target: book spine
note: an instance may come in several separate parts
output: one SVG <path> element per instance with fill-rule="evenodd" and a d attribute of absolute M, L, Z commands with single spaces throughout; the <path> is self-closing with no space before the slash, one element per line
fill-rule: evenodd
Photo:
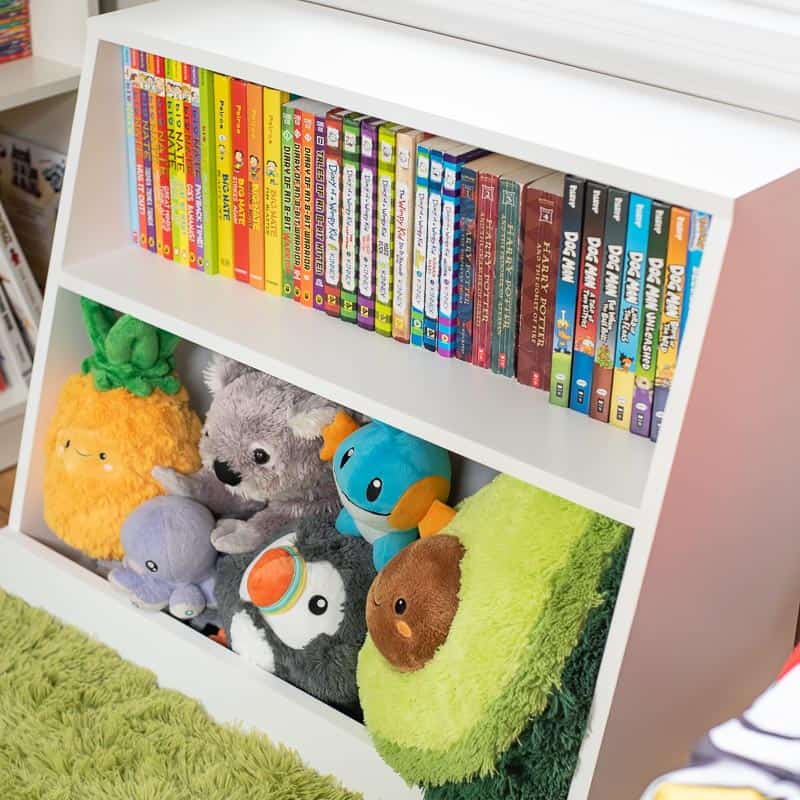
<path fill-rule="evenodd" d="M 562 231 L 559 260 L 558 281 L 555 306 L 550 387 L 550 403 L 567 408 L 569 399 L 577 292 L 585 188 L 585 180 L 568 175 L 565 179 L 562 218 Z"/>
<path fill-rule="evenodd" d="M 603 264 L 603 247 L 607 197 L 607 187 L 591 182 L 586 185 L 580 276 L 577 300 L 573 358 L 569 407 L 586 415 L 590 411 L 597 328 L 599 285 Z"/>
<path fill-rule="evenodd" d="M 377 191 L 376 230 L 375 329 L 378 333 L 389 338 L 392 334 L 393 298 L 393 273 L 395 226 L 395 194 L 397 126 L 384 125 L 379 129 L 378 142 L 378 182 Z"/>
<path fill-rule="evenodd" d="M 446 154 L 443 160 L 442 196 L 441 249 L 437 333 L 437 352 L 442 356 L 448 358 L 453 357 L 455 338 L 455 320 L 459 282 L 461 247 L 461 187 L 462 161 Z"/>
<path fill-rule="evenodd" d="M 525 191 L 525 214 L 522 280 L 520 294 L 520 315 L 517 354 L 517 380 L 522 384 L 540 389 L 549 389 L 553 336 L 555 294 L 558 277 L 558 262 L 562 216 L 562 195 L 558 195 L 530 186 Z"/>
<path fill-rule="evenodd" d="M 425 289 L 428 222 L 430 156 L 429 148 L 421 143 L 417 146 L 416 161 L 414 223 L 414 240 L 411 303 L 410 344 L 422 348 L 425 310 Z"/>
<path fill-rule="evenodd" d="M 679 348 L 684 336 L 685 326 L 688 320 L 694 295 L 707 236 L 712 216 L 704 212 L 692 211 L 687 262 L 686 284 L 679 336 Z"/>
<path fill-rule="evenodd" d="M 283 103 L 287 102 L 288 94 L 266 87 L 263 90 L 263 177 L 264 187 L 263 210 L 264 242 L 264 274 L 265 288 L 268 293 L 275 296 L 281 296 L 283 280 L 282 183 L 283 172 L 282 163 L 281 116 Z"/>
<path fill-rule="evenodd" d="M 16 365 L 25 383 L 29 385 L 32 367 L 32 361 L 31 354 L 28 350 L 20 330 L 17 326 L 4 290 L 0 284 L 0 324 L 5 332 L 7 343 L 11 350 L 9 355 L 15 359 Z"/>
<path fill-rule="evenodd" d="M 325 167 L 325 243 L 324 310 L 329 316 L 339 317 L 341 283 L 342 235 L 341 227 L 342 215 L 342 115 L 334 111 L 327 114 L 326 121 Z"/>
<path fill-rule="evenodd" d="M 281 219 L 282 241 L 282 282 L 281 293 L 283 297 L 294 298 L 294 247 L 295 239 L 294 216 L 294 177 L 295 169 L 294 146 L 294 108 L 290 105 L 283 105 L 281 113 Z"/>
<path fill-rule="evenodd" d="M 313 238 L 314 242 L 313 261 L 313 305 L 315 309 L 321 311 L 325 311 L 325 248 L 326 240 L 325 217 L 325 194 L 326 190 L 325 173 L 326 119 L 325 113 L 315 117 L 314 140 L 314 195 Z"/>
<path fill-rule="evenodd" d="M 294 231 L 293 238 L 293 295 L 295 302 L 301 302 L 302 290 L 302 255 L 303 241 L 302 218 L 303 169 L 302 136 L 302 126 L 303 112 L 295 108 L 294 114 L 293 147 L 293 192 L 292 223 Z"/>
<path fill-rule="evenodd" d="M 214 79 L 216 156 L 218 244 L 218 269 L 220 276 L 234 278 L 233 237 L 233 224 L 231 200 L 232 166 L 231 135 L 231 81 L 230 77 L 214 73 Z"/>
<path fill-rule="evenodd" d="M 172 204 L 171 195 L 171 180 L 169 160 L 169 141 L 168 134 L 165 59 L 161 56 L 153 56 L 153 64 L 155 75 L 155 105 L 156 127 L 151 126 L 151 136 L 157 144 L 158 179 L 156 183 L 157 189 L 157 213 L 160 220 L 160 232 L 156 234 L 160 242 L 159 248 L 161 255 L 168 259 L 173 259 L 173 243 L 171 213 Z"/>
<path fill-rule="evenodd" d="M 204 243 L 204 271 L 209 274 L 216 274 L 218 270 L 217 231 L 217 183 L 216 176 L 217 160 L 214 130 L 214 115 L 215 111 L 213 73 L 202 67 L 199 71 L 201 161 L 202 198 Z"/>
<path fill-rule="evenodd" d="M 430 164 L 428 198 L 428 230 L 425 265 L 425 290 L 423 336 L 423 346 L 428 350 L 434 351 L 436 347 L 438 320 L 441 265 L 442 233 L 442 188 L 444 173 L 444 155 L 442 151 L 432 150 L 430 154 Z"/>
<path fill-rule="evenodd" d="M 192 66 L 183 62 L 181 66 L 181 100 L 182 104 L 186 170 L 185 184 L 187 230 L 186 242 L 189 267 L 198 270 L 197 223 L 197 200 L 195 195 L 194 132 L 191 74 Z"/>
<path fill-rule="evenodd" d="M 643 278 L 636 367 L 631 409 L 630 429 L 632 433 L 649 438 L 651 427 L 654 383 L 658 348 L 662 290 L 669 237 L 670 217 L 670 207 L 655 201 L 652 206 L 650 234 Z"/>
<path fill-rule="evenodd" d="M 150 102 L 149 97 L 151 85 L 150 78 L 147 70 L 146 53 L 139 51 L 139 71 L 142 81 L 142 90 L 140 94 L 140 110 L 142 121 L 142 134 L 146 211 L 146 248 L 152 252 L 158 253 L 156 231 L 156 194 L 152 158 L 152 132 L 150 114 Z"/>
<path fill-rule="evenodd" d="M 137 181 L 136 142 L 134 103 L 132 72 L 131 47 L 123 46 L 121 50 L 122 54 L 123 84 L 123 89 L 126 135 L 126 154 L 128 173 L 129 211 L 129 227 L 133 243 L 139 245 L 139 227 Z"/>
<path fill-rule="evenodd" d="M 131 49 L 131 76 L 133 99 L 136 170 L 136 186 L 138 229 L 139 234 L 138 243 L 143 249 L 148 249 L 148 243 L 146 186 L 144 160 L 142 104 L 144 73 L 139 69 L 140 55 L 139 50 Z"/>
<path fill-rule="evenodd" d="M 367 330 L 375 330 L 375 280 L 376 236 L 377 175 L 378 128 L 380 123 L 372 118 L 361 123 L 360 226 L 358 285 L 358 325 Z"/>
<path fill-rule="evenodd" d="M 610 423 L 627 431 L 630 426 L 631 410 L 638 343 L 643 273 L 648 244 L 652 203 L 649 198 L 632 194 L 630 198 L 622 281 L 621 285 L 611 402 Z"/>
<path fill-rule="evenodd" d="M 300 178 L 301 182 L 300 199 L 300 229 L 301 233 L 300 250 L 300 303 L 307 307 L 313 307 L 313 252 L 314 248 L 313 233 L 314 155 L 314 138 L 315 114 L 305 111 L 301 115 L 301 146 L 300 153 L 301 165 Z"/>
<path fill-rule="evenodd" d="M 482 368 L 488 369 L 491 365 L 491 345 L 494 275 L 498 213 L 498 198 L 499 180 L 498 176 L 485 173 L 479 173 L 477 184 L 476 259 L 474 300 L 473 329 L 473 363 Z"/>
<path fill-rule="evenodd" d="M 248 142 L 247 130 L 246 83 L 242 80 L 231 77 L 230 90 L 232 166 L 231 181 L 232 232 L 233 238 L 234 276 L 237 281 L 249 283 L 249 234 L 247 216 L 247 167 L 246 163 Z"/>
<path fill-rule="evenodd" d="M 455 337 L 454 349 L 457 359 L 472 363 L 473 312 L 476 241 L 476 194 L 477 174 L 475 170 L 467 166 L 463 166 L 461 172 L 460 205 L 460 253 L 459 276 L 456 290 Z"/>
<path fill-rule="evenodd" d="M 629 208 L 629 192 L 609 187 L 608 191 L 604 235 L 604 260 L 600 283 L 600 298 L 597 319 L 597 332 L 589 413 L 592 418 L 607 423 L 609 419 L 616 347 L 617 327 Z"/>
<path fill-rule="evenodd" d="M 154 205 L 154 218 L 157 253 L 164 254 L 168 246 L 164 239 L 164 226 L 162 209 L 163 203 L 161 188 L 162 177 L 161 172 L 160 138 L 162 134 L 159 123 L 158 108 L 158 99 L 160 91 L 159 83 L 156 73 L 155 58 L 153 54 L 147 53 L 145 57 L 146 61 L 146 79 L 148 87 L 148 106 L 150 126 L 151 160 L 153 179 Z M 169 174 L 167 173 L 166 179 L 169 180 Z"/>
<path fill-rule="evenodd" d="M 502 374 L 499 364 L 503 323 L 503 305 L 505 292 L 506 274 L 505 263 L 507 255 L 510 263 L 511 254 L 509 228 L 511 224 L 512 212 L 512 200 L 511 193 L 507 191 L 510 182 L 501 178 L 498 182 L 497 197 L 498 206 L 495 251 L 493 270 L 492 307 L 490 345 L 490 369 L 497 374 Z"/>
<path fill-rule="evenodd" d="M 671 385 L 677 363 L 679 334 L 686 283 L 687 248 L 690 228 L 690 213 L 683 208 L 672 207 L 670 215 L 669 240 L 662 292 L 661 314 L 658 337 L 653 404 L 653 413 L 650 432 L 650 439 L 655 442 L 658 438 Z"/>
<path fill-rule="evenodd" d="M 259 290 L 265 290 L 265 271 L 264 248 L 265 244 L 264 225 L 264 189 L 263 184 L 264 176 L 263 157 L 263 87 L 248 82 L 246 89 L 247 141 L 247 212 L 248 234 L 249 274 L 250 285 Z"/>
<path fill-rule="evenodd" d="M 348 322 L 357 322 L 358 310 L 358 294 L 359 239 L 360 233 L 359 219 L 360 203 L 360 116 L 347 116 L 344 121 L 343 127 L 342 176 L 342 258 L 341 275 L 340 318 Z"/>
<path fill-rule="evenodd" d="M 202 162 L 202 152 L 203 148 L 201 126 L 199 75 L 199 68 L 195 66 L 190 66 L 189 73 L 189 82 L 191 93 L 192 158 L 194 189 L 196 248 L 196 268 L 205 272 L 205 210 L 203 193 Z"/>
<path fill-rule="evenodd" d="M 167 118 L 169 141 L 169 163 L 173 259 L 182 265 L 190 266 L 189 254 L 186 171 L 186 144 L 184 122 L 182 68 L 181 62 L 166 58 L 167 96 Z"/>

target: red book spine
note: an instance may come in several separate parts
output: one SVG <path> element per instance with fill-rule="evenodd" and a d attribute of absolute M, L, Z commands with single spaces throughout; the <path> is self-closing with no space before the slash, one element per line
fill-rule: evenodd
<path fill-rule="evenodd" d="M 133 85 L 136 171 L 137 208 L 139 223 L 139 245 L 148 250 L 147 232 L 146 199 L 144 160 L 144 150 L 142 126 L 142 81 L 138 71 L 143 69 L 140 60 L 140 51 L 131 48 L 131 66 L 133 73 L 132 79 Z"/>
<path fill-rule="evenodd" d="M 246 106 L 246 82 L 239 79 L 231 78 L 231 141 L 233 161 L 232 166 L 231 203 L 233 222 L 234 268 L 235 279 L 249 284 L 249 231 L 247 217 L 247 156 L 248 146 Z"/>
<path fill-rule="evenodd" d="M 293 268 L 294 298 L 295 302 L 301 302 L 302 290 L 302 181 L 303 177 L 302 170 L 302 125 L 303 111 L 296 108 L 294 113 L 293 170 L 293 211 L 292 215 L 293 239 Z"/>
<path fill-rule="evenodd" d="M 479 172 L 477 187 L 476 258 L 474 310 L 473 315 L 473 363 L 482 368 L 491 368 L 491 345 L 493 294 L 498 206 L 499 176 Z"/>
<path fill-rule="evenodd" d="M 154 72 L 161 90 L 156 94 L 155 100 L 157 123 L 153 128 L 157 136 L 158 180 L 158 210 L 161 220 L 162 246 L 161 255 L 168 259 L 173 260 L 173 247 L 171 219 L 172 215 L 170 181 L 169 156 L 169 146 L 167 120 L 167 109 L 165 89 L 165 60 L 163 56 L 153 55 Z"/>
<path fill-rule="evenodd" d="M 525 197 L 526 221 L 524 233 L 523 271 L 520 300 L 520 316 L 517 357 L 517 379 L 520 383 L 549 391 L 554 324 L 554 309 L 558 272 L 562 209 L 562 196 L 533 187 L 527 187 Z"/>
<path fill-rule="evenodd" d="M 185 162 L 186 178 L 185 182 L 186 202 L 186 210 L 188 225 L 189 267 L 197 270 L 198 266 L 196 203 L 194 175 L 195 171 L 194 159 L 193 112 L 191 88 L 192 82 L 192 66 L 182 62 L 182 97 L 184 122 Z"/>

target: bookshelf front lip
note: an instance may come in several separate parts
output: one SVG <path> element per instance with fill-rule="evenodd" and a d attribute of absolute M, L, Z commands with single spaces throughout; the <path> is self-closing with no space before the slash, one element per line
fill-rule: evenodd
<path fill-rule="evenodd" d="M 218 276 L 209 276 L 163 260 L 131 245 L 84 262 L 64 265 L 60 281 L 62 288 L 127 312 L 169 330 L 194 343 L 246 363 L 436 443 L 467 458 L 513 476 L 635 527 L 655 447 L 651 442 L 548 403 L 546 393 L 469 365 L 367 333 L 321 314 Z M 341 374 L 327 363 L 348 352 L 352 355 Z M 192 306 L 217 314 L 216 324 L 206 323 Z M 540 458 L 540 463 L 522 457 L 529 452 Z M 604 475 L 607 470 L 618 471 L 616 479 Z M 419 392 L 404 391 L 409 384 L 419 387 Z M 325 352 L 315 354 L 315 341 Z M 265 319 L 272 313 L 278 315 L 278 321 Z"/>

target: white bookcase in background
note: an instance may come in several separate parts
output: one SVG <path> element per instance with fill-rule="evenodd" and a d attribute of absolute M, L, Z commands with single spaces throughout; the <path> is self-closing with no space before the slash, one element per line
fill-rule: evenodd
<path fill-rule="evenodd" d="M 299 750 L 308 763 L 375 799 L 414 796 L 376 754 L 363 728 L 162 616 L 144 615 L 116 596 L 104 581 L 37 541 L 48 535 L 42 518 L 43 440 L 60 386 L 87 351 L 76 295 L 86 295 L 452 449 L 631 524 L 635 534 L 598 682 L 590 721 L 570 800 L 633 800 L 654 773 L 683 761 L 690 745 L 710 724 L 737 713 L 771 680 L 793 640 L 800 582 L 796 521 L 800 516 L 796 461 L 798 451 L 796 337 L 792 335 L 800 278 L 795 232 L 800 181 L 800 126 L 792 122 L 436 34 L 292 0 L 235 0 L 222 11 L 215 0 L 166 0 L 91 20 L 9 531 L 0 537 L 0 585 L 112 645 L 126 657 L 155 671 L 161 682 L 199 698 L 218 719 L 242 721 Z M 211 278 L 157 259 L 129 245 L 124 128 L 121 101 L 121 44 L 135 47 L 393 120 L 712 213 L 714 218 L 664 428 L 657 445 L 548 405 L 545 395 L 483 371 L 385 340 L 220 278 Z M 452 80 L 437 79 L 445 65 Z"/>

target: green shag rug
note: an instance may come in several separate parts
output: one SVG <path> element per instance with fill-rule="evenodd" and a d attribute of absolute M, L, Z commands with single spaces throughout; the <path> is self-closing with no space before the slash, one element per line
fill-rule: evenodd
<path fill-rule="evenodd" d="M 264 735 L 248 734 L 212 722 L 198 703 L 174 691 L 160 690 L 152 673 L 125 662 L 116 653 L 11 596 L 0 592 L 0 797 L 4 800 L 276 800 L 355 800 L 358 796 L 343 789 L 334 779 L 321 776 L 305 767 L 294 752 L 275 746 Z"/>

